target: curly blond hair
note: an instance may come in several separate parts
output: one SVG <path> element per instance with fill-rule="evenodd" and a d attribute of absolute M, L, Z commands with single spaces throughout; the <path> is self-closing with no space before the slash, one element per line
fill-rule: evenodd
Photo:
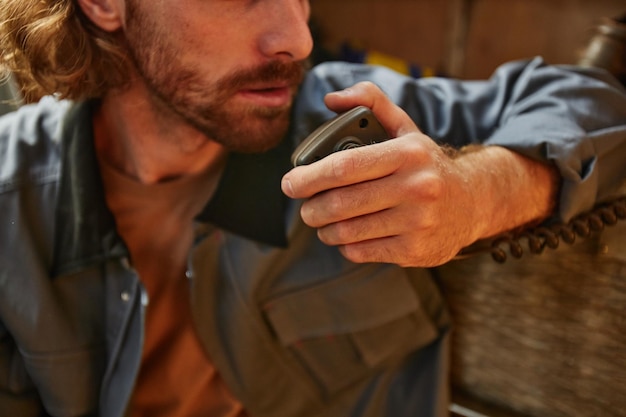
<path fill-rule="evenodd" d="M 44 95 L 56 94 L 63 98 L 78 100 L 102 96 L 110 88 L 124 85 L 128 71 L 128 59 L 119 34 L 103 31 L 91 22 L 82 12 L 74 0 L 2 0 L 0 11 L 0 69 L 4 72 L 14 73 L 26 101 L 35 101 Z"/>

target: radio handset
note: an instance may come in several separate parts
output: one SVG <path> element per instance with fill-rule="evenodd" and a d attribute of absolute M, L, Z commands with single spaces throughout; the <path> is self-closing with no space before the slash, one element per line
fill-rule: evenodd
<path fill-rule="evenodd" d="M 362 106 L 358 106 L 324 123 L 313 132 L 299 145 L 293 153 L 291 158 L 292 166 L 307 165 L 323 158 L 331 153 L 384 141 L 389 139 L 387 132 L 373 114 L 369 108 Z"/>

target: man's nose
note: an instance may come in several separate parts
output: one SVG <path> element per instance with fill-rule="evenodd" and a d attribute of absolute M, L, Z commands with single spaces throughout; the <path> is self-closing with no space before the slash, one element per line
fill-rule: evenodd
<path fill-rule="evenodd" d="M 308 0 L 272 0 L 264 2 L 267 4 L 267 21 L 258 23 L 266 28 L 263 33 L 259 42 L 259 48 L 264 55 L 274 58 L 279 57 L 285 57 L 297 61 L 305 59 L 310 55 L 313 46 L 313 42 L 308 22 L 310 12 Z"/>

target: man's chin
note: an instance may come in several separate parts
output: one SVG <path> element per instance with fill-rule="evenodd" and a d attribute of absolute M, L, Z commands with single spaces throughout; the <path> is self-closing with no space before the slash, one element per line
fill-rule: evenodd
<path fill-rule="evenodd" d="M 286 135 L 289 125 L 288 113 L 278 118 L 270 119 L 265 118 L 253 120 L 246 118 L 238 123 L 230 124 L 231 128 L 227 129 L 223 124 L 213 135 L 208 132 L 207 136 L 221 144 L 231 151 L 243 153 L 260 153 L 265 152 L 277 146 Z"/>

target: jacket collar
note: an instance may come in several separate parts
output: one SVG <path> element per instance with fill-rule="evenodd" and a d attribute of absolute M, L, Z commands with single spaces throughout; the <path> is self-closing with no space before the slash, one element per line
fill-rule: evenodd
<path fill-rule="evenodd" d="M 198 220 L 214 224 L 221 228 L 250 239 L 282 248 L 287 245 L 285 217 L 287 198 L 282 192 L 280 186 L 282 177 L 290 168 L 291 141 L 283 140 L 279 146 L 265 153 L 259 154 L 249 154 L 231 153 L 215 193 L 202 213 L 198 216 Z"/>
<path fill-rule="evenodd" d="M 62 132 L 62 164 L 56 218 L 54 275 L 64 274 L 80 268 L 89 263 L 129 255 L 126 247 L 116 231 L 114 218 L 106 204 L 94 145 L 92 116 L 98 105 L 99 101 L 89 101 L 73 105 L 66 115 Z M 263 154 L 230 154 L 215 194 L 198 217 L 198 221 L 211 223 L 218 227 L 247 238 L 274 246 L 283 247 L 287 245 L 285 217 L 287 198 L 280 189 L 280 180 L 290 167 L 290 154 L 293 147 L 291 140 L 283 140 L 279 146 Z"/>
<path fill-rule="evenodd" d="M 53 274 L 58 275 L 74 271 L 89 263 L 99 261 L 107 258 L 126 255 L 127 251 L 121 239 L 115 232 L 115 222 L 111 212 L 107 209 L 93 141 L 92 115 L 98 104 L 96 101 L 77 104 L 71 107 L 65 116 L 61 133 L 61 175 L 56 209 L 54 267 Z"/>

